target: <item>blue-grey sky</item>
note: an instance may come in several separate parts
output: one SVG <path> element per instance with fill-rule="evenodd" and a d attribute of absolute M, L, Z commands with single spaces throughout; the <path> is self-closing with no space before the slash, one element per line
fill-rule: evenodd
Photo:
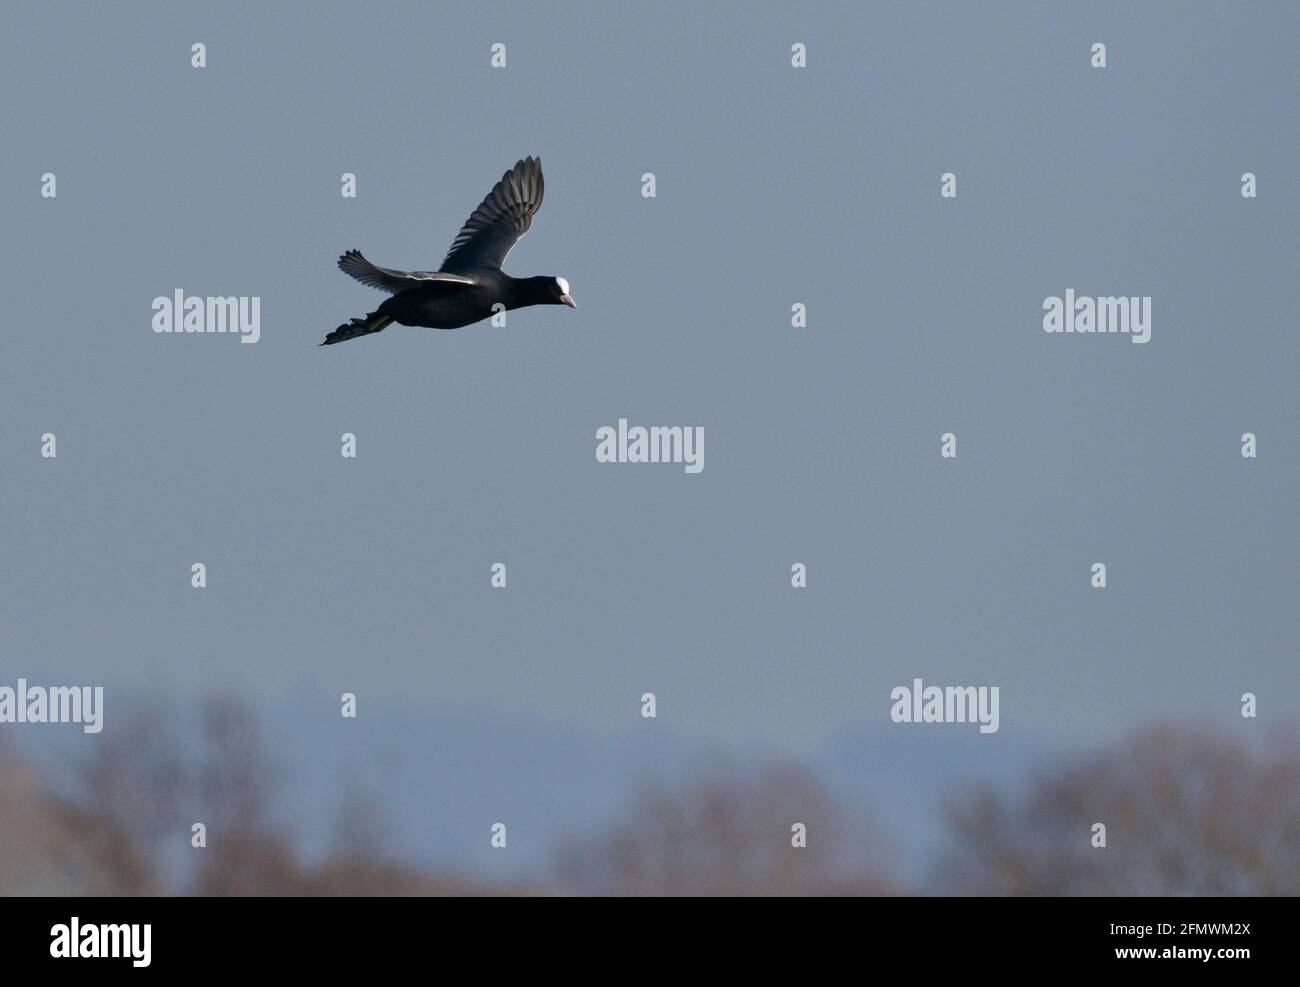
<path fill-rule="evenodd" d="M 1257 692 L 1263 721 L 1300 721 L 1297 663 L 1297 62 L 1298 9 L 1292 4 L 692 4 L 297 4 L 7 5 L 0 37 L 0 192 L 4 199 L 0 469 L 0 678 L 108 686 L 107 730 L 115 696 L 228 689 L 287 708 L 345 692 L 426 711 L 455 708 L 602 733 L 638 729 L 641 693 L 658 694 L 655 730 L 801 753 L 845 730 L 888 725 L 889 689 L 908 682 L 1000 686 L 1002 731 L 1095 744 L 1156 718 L 1239 725 L 1239 696 Z M 537 308 L 451 333 L 401 327 L 321 350 L 324 333 L 383 300 L 334 268 L 347 247 L 391 268 L 435 268 L 464 219 L 505 169 L 527 153 L 544 160 L 546 203 L 506 270 L 566 276 L 581 308 Z M 1152 296 L 1152 341 L 1043 333 L 1042 301 L 1066 292 Z M 154 334 L 150 302 L 179 288 L 196 295 L 261 296 L 261 340 Z M 594 431 L 618 421 L 704 427 L 706 468 L 597 464 Z M 489 589 L 489 565 L 507 563 L 509 588 Z M 939 436 L 957 433 L 958 459 L 940 459 Z M 1108 588 L 1089 588 L 1092 562 L 1107 563 Z M 793 561 L 808 564 L 808 589 L 790 588 Z M 193 561 L 208 565 L 208 589 L 189 587 Z M 57 433 L 58 459 L 39 457 L 42 433 Z M 341 433 L 358 435 L 358 458 L 340 458 Z M 956 173 L 958 198 L 939 197 L 942 173 Z M 1106 43 L 1108 67 L 1090 68 L 1089 47 Z M 1240 457 L 1245 431 L 1258 435 L 1258 459 Z M 1245 171 L 1259 176 L 1256 200 L 1239 195 Z M 807 44 L 808 68 L 790 67 L 793 42 Z M 489 66 L 492 43 L 507 44 L 507 68 Z M 39 196 L 44 172 L 57 174 L 57 199 Z M 808 328 L 790 327 L 793 303 L 807 304 Z M 339 196 L 342 173 L 357 175 L 357 198 Z M 192 43 L 207 45 L 207 68 L 190 67 Z M 656 174 L 657 197 L 641 197 L 642 173 Z"/>

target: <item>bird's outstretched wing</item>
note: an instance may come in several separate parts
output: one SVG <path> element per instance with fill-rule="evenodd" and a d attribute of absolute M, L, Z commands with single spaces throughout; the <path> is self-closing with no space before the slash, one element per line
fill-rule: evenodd
<path fill-rule="evenodd" d="M 339 258 L 338 265 L 340 269 L 362 283 L 394 294 L 433 282 L 441 282 L 451 284 L 474 284 L 471 279 L 444 272 L 405 272 L 379 267 L 369 262 L 358 250 L 349 250 Z"/>
<path fill-rule="evenodd" d="M 442 272 L 461 273 L 478 268 L 500 269 L 510 251 L 521 236 L 528 231 L 543 199 L 544 186 L 540 158 L 527 157 L 507 171 L 465 223 L 453 243 L 441 267 Z"/>

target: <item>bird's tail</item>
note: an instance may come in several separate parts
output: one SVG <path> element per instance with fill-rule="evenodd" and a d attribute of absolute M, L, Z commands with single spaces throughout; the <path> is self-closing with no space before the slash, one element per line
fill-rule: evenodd
<path fill-rule="evenodd" d="M 352 339 L 356 337 L 378 332 L 384 329 L 394 320 L 391 316 L 376 311 L 363 318 L 354 318 L 329 333 L 320 345 L 328 345 Z"/>

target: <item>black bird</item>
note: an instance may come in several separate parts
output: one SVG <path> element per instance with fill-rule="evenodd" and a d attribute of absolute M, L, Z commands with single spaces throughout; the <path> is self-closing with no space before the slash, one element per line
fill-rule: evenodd
<path fill-rule="evenodd" d="M 366 317 L 349 321 L 327 335 L 322 346 L 381 331 L 392 322 L 410 326 L 453 330 L 490 317 L 498 304 L 509 310 L 540 304 L 563 304 L 576 309 L 565 278 L 544 276 L 516 279 L 500 270 L 510 250 L 529 227 L 542 202 L 544 187 L 540 158 L 527 157 L 509 169 L 461 228 L 438 272 L 406 272 L 377 267 L 364 258 L 359 251 L 349 250 L 339 258 L 338 268 L 359 281 L 394 295 Z"/>

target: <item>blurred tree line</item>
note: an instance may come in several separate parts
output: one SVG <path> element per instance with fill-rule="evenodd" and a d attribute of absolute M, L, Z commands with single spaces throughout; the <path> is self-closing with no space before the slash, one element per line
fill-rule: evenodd
<path fill-rule="evenodd" d="M 346 784 L 331 850 L 322 861 L 306 862 L 298 852 L 292 828 L 276 817 L 276 777 L 251 712 L 235 701 L 214 698 L 204 707 L 200 752 L 183 752 L 157 716 L 145 712 L 97 742 L 65 793 L 53 794 L 10 747 L 0 744 L 0 894 L 393 895 L 548 894 L 647 895 L 879 895 L 909 893 L 993 895 L 1293 895 L 1300 892 L 1300 744 L 1287 737 L 1258 752 L 1206 731 L 1164 727 L 1142 730 L 1120 744 L 1039 773 L 1013 794 L 985 786 L 954 794 L 945 812 L 949 843 L 923 887 L 900 887 L 891 875 L 888 849 L 872 822 L 844 808 L 808 770 L 786 763 L 751 769 L 729 764 L 676 787 L 646 786 L 606 832 L 571 837 L 556 849 L 553 873 L 530 884 L 497 885 L 387 857 L 375 802 L 356 786 Z M 209 840 L 196 865 L 178 876 L 167 866 L 168 854 L 196 817 L 205 821 Z M 1093 846 L 1093 824 L 1106 825 L 1106 847 Z M 797 823 L 805 827 L 808 845 L 800 847 Z"/>

